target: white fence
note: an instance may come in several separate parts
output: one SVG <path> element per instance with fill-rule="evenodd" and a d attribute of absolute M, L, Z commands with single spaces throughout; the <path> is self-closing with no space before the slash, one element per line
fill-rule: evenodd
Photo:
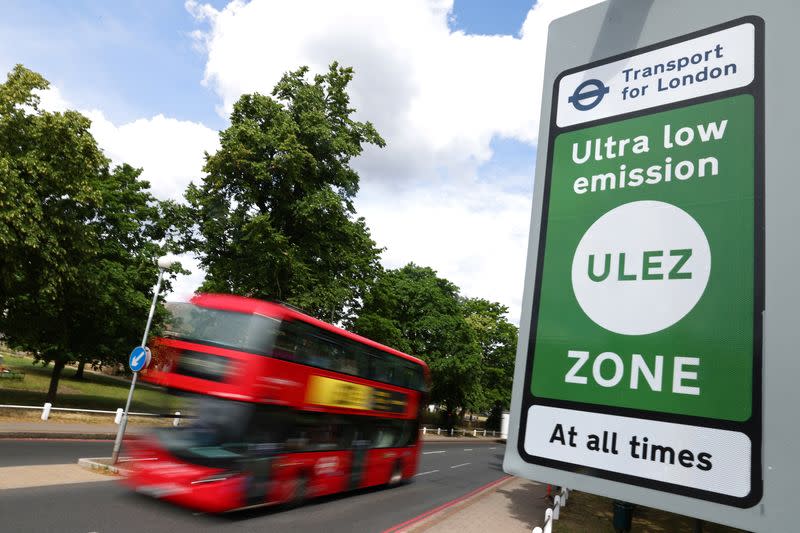
<path fill-rule="evenodd" d="M 474 437 L 482 436 L 485 437 L 489 436 L 493 437 L 500 436 L 500 432 L 495 430 L 489 431 L 485 429 L 482 430 L 476 429 L 469 430 L 464 428 L 458 429 L 452 428 L 449 430 L 438 427 L 434 428 L 434 427 L 423 426 L 422 431 L 423 435 L 432 434 L 430 435 L 458 436 L 458 435 L 465 436 L 469 434 Z"/>
<path fill-rule="evenodd" d="M 532 533 L 552 533 L 553 529 L 553 522 L 559 519 L 560 509 L 566 506 L 567 499 L 570 491 L 566 488 L 562 488 L 559 494 L 555 496 L 554 503 L 552 508 L 547 508 L 545 512 L 545 518 L 544 527 L 535 527 L 532 531 Z"/>
<path fill-rule="evenodd" d="M 51 411 L 78 412 L 82 413 L 105 414 L 111 414 L 115 415 L 114 421 L 117 425 L 120 423 L 124 412 L 122 408 L 119 408 L 115 411 L 86 409 L 64 408 L 53 407 L 51 403 L 47 402 L 42 407 L 34 406 L 12 405 L 0 404 L 0 409 L 19 409 L 42 410 L 41 420 L 48 421 Z M 173 426 L 178 426 L 181 418 L 190 418 L 177 411 L 172 414 L 140 413 L 141 412 L 129 412 L 127 416 L 137 416 L 159 418 L 173 418 Z"/>

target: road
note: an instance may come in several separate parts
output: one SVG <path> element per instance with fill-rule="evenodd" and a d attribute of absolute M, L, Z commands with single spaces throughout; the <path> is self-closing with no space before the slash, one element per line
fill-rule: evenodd
<path fill-rule="evenodd" d="M 283 510 L 266 508 L 216 516 L 199 514 L 138 495 L 113 481 L 19 489 L 0 491 L 0 525 L 3 531 L 60 531 L 81 533 L 128 532 L 248 532 L 252 531 L 289 532 L 323 531 L 327 533 L 380 532 L 472 491 L 505 475 L 502 471 L 503 444 L 482 442 L 430 442 L 425 444 L 419 470 L 414 482 L 394 488 L 365 490 L 345 495 L 314 500 L 297 509 Z M 22 441 L 0 441 L 0 467 L 24 464 L 50 464 L 76 461 L 80 457 L 109 455 L 110 442 Z"/>
<path fill-rule="evenodd" d="M 114 442 L 105 440 L 89 441 L 64 439 L 60 440 L 20 439 L 0 439 L 0 467 L 76 463 L 79 458 L 86 457 L 110 457 Z"/>

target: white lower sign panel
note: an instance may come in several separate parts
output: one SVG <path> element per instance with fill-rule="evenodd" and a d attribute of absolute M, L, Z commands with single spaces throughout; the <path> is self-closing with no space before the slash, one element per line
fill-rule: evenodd
<path fill-rule="evenodd" d="M 528 411 L 527 430 L 525 434 L 525 451 L 533 456 L 669 483 L 741 498 L 750 494 L 751 441 L 744 433 L 718 429 L 534 405 Z"/>

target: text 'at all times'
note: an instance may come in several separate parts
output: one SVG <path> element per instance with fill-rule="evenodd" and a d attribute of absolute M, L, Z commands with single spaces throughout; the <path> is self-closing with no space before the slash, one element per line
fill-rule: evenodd
<path fill-rule="evenodd" d="M 696 468 L 702 471 L 710 471 L 713 467 L 712 454 L 704 451 L 698 453 L 688 449 L 677 449 L 671 446 L 651 442 L 648 436 L 632 435 L 623 439 L 614 431 L 604 431 L 600 434 L 588 434 L 582 439 L 574 425 L 565 430 L 563 424 L 556 424 L 550 436 L 549 443 L 576 448 L 583 444 L 587 450 L 595 452 L 615 455 L 626 454 L 633 459 L 656 462 L 672 465 L 677 464 L 685 468 Z"/>

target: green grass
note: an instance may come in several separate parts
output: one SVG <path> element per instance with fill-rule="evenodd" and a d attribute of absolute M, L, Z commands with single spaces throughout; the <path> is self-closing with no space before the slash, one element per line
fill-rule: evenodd
<path fill-rule="evenodd" d="M 115 410 L 120 407 L 124 408 L 131 381 L 86 371 L 82 380 L 75 379 L 76 368 L 66 367 L 62 372 L 54 407 L 64 407 L 84 409 Z M 0 379 L 0 404 L 9 404 L 39 406 L 43 405 L 49 385 L 52 372 L 52 365 L 44 367 L 39 364 L 34 365 L 32 358 L 12 354 L 8 352 L 3 352 L 5 366 L 25 372 L 25 376 L 23 380 Z M 158 413 L 166 413 L 174 411 L 178 406 L 178 399 L 138 380 L 131 406 L 131 411 Z"/>
<path fill-rule="evenodd" d="M 570 492 L 567 506 L 561 511 L 559 519 L 554 530 L 560 533 L 614 533 L 613 522 L 613 507 L 611 499 L 578 491 Z M 631 531 L 645 533 L 694 533 L 696 524 L 695 519 L 664 511 L 640 506 L 636 506 L 633 513 L 633 518 Z M 704 522 L 702 532 L 707 533 L 746 533 L 741 530 L 709 522 Z"/>

